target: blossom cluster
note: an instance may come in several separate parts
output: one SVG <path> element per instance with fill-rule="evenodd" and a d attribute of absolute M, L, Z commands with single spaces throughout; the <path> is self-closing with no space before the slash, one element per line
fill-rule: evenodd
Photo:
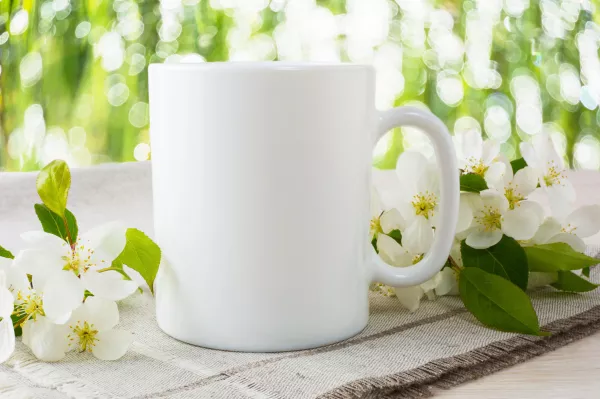
<path fill-rule="evenodd" d="M 41 231 L 27 232 L 21 235 L 27 246 L 14 257 L 0 257 L 0 348 L 0 363 L 8 359 L 15 349 L 15 332 L 22 331 L 22 341 L 38 359 L 46 361 L 59 361 L 71 350 L 90 352 L 96 357 L 103 360 L 115 360 L 123 356 L 132 342 L 131 333 L 113 328 L 119 323 L 119 312 L 116 302 L 134 293 L 139 285 L 135 282 L 127 279 L 111 265 L 123 250 L 126 244 L 126 229 L 118 223 L 109 223 L 89 231 L 71 244 L 56 235 Z"/>
<path fill-rule="evenodd" d="M 458 223 L 453 247 L 448 261 L 442 270 L 430 280 L 417 286 L 405 288 L 392 288 L 378 283 L 371 288 L 387 296 L 396 296 L 407 310 L 416 311 L 423 296 L 432 299 L 440 295 L 459 294 L 457 281 L 464 266 L 462 253 L 483 253 L 498 250 L 501 240 L 506 237 L 527 252 L 528 247 L 539 248 L 549 244 L 564 243 L 579 254 L 585 251 L 584 238 L 594 235 L 600 230 L 600 204 L 574 208 L 575 193 L 562 158 L 558 154 L 550 137 L 543 133 L 533 136 L 531 142 L 521 142 L 520 149 L 523 158 L 509 162 L 501 152 L 499 144 L 491 140 L 484 141 L 478 131 L 467 131 L 453 136 L 460 170 L 461 191 Z M 400 154 L 396 169 L 396 187 L 374 190 L 372 204 L 371 237 L 374 248 L 385 262 L 398 267 L 410 266 L 421 260 L 432 244 L 439 217 L 438 209 L 440 200 L 439 177 L 435 161 L 417 152 L 408 151 Z M 556 283 L 562 272 L 536 264 L 537 259 L 531 251 L 533 262 L 528 269 L 525 259 L 525 288 Z M 547 198 L 549 211 L 531 197 L 533 193 L 536 198 Z M 506 275 L 501 275 L 514 283 L 520 282 Z"/>

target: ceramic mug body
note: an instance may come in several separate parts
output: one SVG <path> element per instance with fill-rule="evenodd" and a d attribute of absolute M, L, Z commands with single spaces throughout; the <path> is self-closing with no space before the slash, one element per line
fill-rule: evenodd
<path fill-rule="evenodd" d="M 182 341 L 211 348 L 246 351 L 281 351 L 316 347 L 348 338 L 363 330 L 368 320 L 368 286 L 375 277 L 385 274 L 385 266 L 374 267 L 368 229 L 372 146 L 382 123 L 374 105 L 374 71 L 370 66 L 267 63 L 225 63 L 217 64 L 167 64 L 150 66 L 149 78 L 155 236 L 163 252 L 164 261 L 156 281 L 157 323 L 166 333 Z M 433 274 L 421 272 L 418 281 Z"/>

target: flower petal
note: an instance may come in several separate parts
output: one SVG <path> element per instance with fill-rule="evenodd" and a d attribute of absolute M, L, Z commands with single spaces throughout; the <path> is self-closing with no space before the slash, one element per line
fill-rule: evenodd
<path fill-rule="evenodd" d="M 469 199 L 472 193 L 461 193 L 460 197 L 458 221 L 456 229 L 456 233 L 463 232 L 471 226 L 473 219 L 473 210 L 471 205 L 472 203 Z"/>
<path fill-rule="evenodd" d="M 488 189 L 480 192 L 483 207 L 493 208 L 503 214 L 509 207 L 509 203 L 505 196 L 501 193 L 497 191 L 492 189 Z"/>
<path fill-rule="evenodd" d="M 377 247 L 380 257 L 387 263 L 394 266 L 398 266 L 402 267 L 412 265 L 412 255 L 392 238 L 384 234 L 378 234 Z"/>
<path fill-rule="evenodd" d="M 119 330 L 110 330 L 106 331 L 100 331 L 96 337 L 98 340 L 92 350 L 93 355 L 100 360 L 116 360 L 120 358 L 126 353 L 133 341 L 133 338 L 130 332 Z"/>
<path fill-rule="evenodd" d="M 28 332 L 28 344 L 34 355 L 41 360 L 51 362 L 60 360 L 64 357 L 68 347 L 68 327 L 64 325 L 60 325 L 54 324 L 45 317 L 39 317 L 34 321 L 28 321 L 31 325 Z"/>
<path fill-rule="evenodd" d="M 516 209 L 520 209 L 533 214 L 537 217 L 538 221 L 538 226 L 543 222 L 545 217 L 545 213 L 544 209 L 541 204 L 535 201 L 528 200 L 524 200 L 519 202 Z"/>
<path fill-rule="evenodd" d="M 433 239 L 433 232 L 430 221 L 422 216 L 417 216 L 403 232 L 403 240 L 402 238 L 403 247 L 413 254 L 421 254 L 425 253 L 430 249 Z"/>
<path fill-rule="evenodd" d="M 532 136 L 532 144 L 537 154 L 537 158 L 543 165 L 539 166 L 546 167 L 552 165 L 562 170 L 564 167 L 564 163 L 563 159 L 559 155 L 550 136 L 546 133 L 542 133 Z"/>
<path fill-rule="evenodd" d="M 0 321 L 0 364 L 4 362 L 11 356 L 14 351 L 15 347 L 15 335 L 13 327 L 12 320 L 8 317 Z"/>
<path fill-rule="evenodd" d="M 538 182 L 538 176 L 534 168 L 529 167 L 525 167 L 518 171 L 515 175 L 512 181 L 511 185 L 514 189 L 516 193 L 524 197 L 526 197 L 530 194 L 537 188 Z"/>
<path fill-rule="evenodd" d="M 77 321 L 87 321 L 88 323 L 93 324 L 95 329 L 99 331 L 106 331 L 111 329 L 119 323 L 119 314 L 117 304 L 113 301 L 97 297 L 88 297 L 82 307 L 83 308 L 81 313 L 77 312 L 72 316 L 79 318 Z"/>
<path fill-rule="evenodd" d="M 532 144 L 528 142 L 521 142 L 520 145 L 520 151 L 522 155 L 528 166 L 538 169 L 542 167 L 541 163 Z"/>
<path fill-rule="evenodd" d="M 488 168 L 485 173 L 484 178 L 488 186 L 495 188 L 496 190 L 503 191 L 507 183 L 505 181 L 505 177 L 510 169 L 506 167 L 506 165 L 501 162 L 493 162 Z"/>
<path fill-rule="evenodd" d="M 121 300 L 134 293 L 138 286 L 136 282 L 129 280 L 125 280 L 121 274 L 115 271 L 107 271 L 101 273 L 91 270 L 81 276 L 81 279 L 86 289 L 96 296 L 115 301 Z"/>
<path fill-rule="evenodd" d="M 405 151 L 398 158 L 396 166 L 396 174 L 403 189 L 402 191 L 404 196 L 408 199 L 417 194 L 417 185 L 419 181 L 428 169 L 429 165 L 427 159 L 420 153 L 413 151 Z"/>
<path fill-rule="evenodd" d="M 473 248 L 478 249 L 485 249 L 490 247 L 496 244 L 501 240 L 502 236 L 502 231 L 498 230 L 490 231 L 485 231 L 477 229 L 469 234 L 469 235 L 466 239 L 466 244 Z"/>
<path fill-rule="evenodd" d="M 379 194 L 376 188 L 372 186 L 371 191 L 371 199 L 370 204 L 371 214 L 371 218 L 378 217 L 379 217 L 383 210 L 383 208 Z"/>
<path fill-rule="evenodd" d="M 67 242 L 55 235 L 41 231 L 30 231 L 21 234 L 21 238 L 28 244 L 28 247 L 33 248 L 43 249 L 47 251 L 50 251 L 56 254 L 63 254 L 69 250 L 69 246 Z"/>
<path fill-rule="evenodd" d="M 584 241 L 579 237 L 574 234 L 568 233 L 559 233 L 550 238 L 546 243 L 565 243 L 571 246 L 574 250 L 582 253 L 585 252 L 586 246 Z"/>
<path fill-rule="evenodd" d="M 383 233 L 387 234 L 393 230 L 404 230 L 406 223 L 400 212 L 396 208 L 392 208 L 381 215 L 380 219 L 380 223 Z"/>
<path fill-rule="evenodd" d="M 110 263 L 123 251 L 126 243 L 126 228 L 121 222 L 109 222 L 93 229 L 84 234 L 81 238 L 82 245 L 93 249 L 95 255 Z"/>
<path fill-rule="evenodd" d="M 516 240 L 527 240 L 533 238 L 539 227 L 542 219 L 535 213 L 519 207 L 513 210 L 509 210 L 503 215 L 502 226 L 502 230 L 506 235 L 515 239 Z"/>
<path fill-rule="evenodd" d="M 84 288 L 82 282 L 70 271 L 60 271 L 49 278 L 43 288 L 43 304 L 44 312 L 48 319 L 58 324 L 62 324 L 66 323 L 71 315 L 71 312 L 81 305 L 84 297 Z"/>
<path fill-rule="evenodd" d="M 565 222 L 567 226 L 567 229 L 574 228 L 573 233 L 582 238 L 590 237 L 600 231 L 600 205 L 590 205 L 588 206 L 583 206 L 577 209 L 567 216 Z"/>
<path fill-rule="evenodd" d="M 450 268 L 446 267 L 439 272 L 440 277 L 439 282 L 435 289 L 435 293 L 437 296 L 441 296 L 458 293 L 458 282 L 456 273 Z"/>
<path fill-rule="evenodd" d="M 572 208 L 576 196 L 575 191 L 570 181 L 564 179 L 560 185 L 546 186 L 544 189 L 548 198 L 553 216 L 560 220 L 564 220 Z"/>
<path fill-rule="evenodd" d="M 10 319 L 11 315 L 14 310 L 14 298 L 11 292 L 4 286 L 0 284 L 0 318 Z M 0 271 L 0 279 L 4 278 L 4 272 Z"/>
<path fill-rule="evenodd" d="M 500 153 L 500 144 L 493 140 L 488 139 L 483 142 L 481 158 L 482 162 L 486 165 L 491 165 Z"/>
<path fill-rule="evenodd" d="M 19 269 L 23 272 L 33 276 L 38 285 L 36 289 L 44 285 L 46 280 L 52 275 L 62 270 L 66 264 L 67 261 L 62 256 L 71 256 L 65 251 L 58 253 L 52 250 L 40 249 L 27 249 L 19 252 L 14 260 L 14 267 Z"/>
<path fill-rule="evenodd" d="M 402 305 L 411 312 L 416 311 L 419 307 L 421 298 L 424 294 L 423 289 L 418 285 L 416 286 L 400 288 L 395 288 L 395 292 L 398 299 Z"/>
<path fill-rule="evenodd" d="M 561 229 L 561 225 L 557 218 L 549 217 L 545 219 L 532 239 L 533 244 L 543 244 L 547 243 L 550 238 L 555 235 L 559 233 Z"/>
<path fill-rule="evenodd" d="M 461 132 L 454 135 L 454 139 L 457 155 L 459 159 L 467 161 L 472 158 L 478 160 L 482 158 L 483 141 L 481 133 L 474 129 Z"/>

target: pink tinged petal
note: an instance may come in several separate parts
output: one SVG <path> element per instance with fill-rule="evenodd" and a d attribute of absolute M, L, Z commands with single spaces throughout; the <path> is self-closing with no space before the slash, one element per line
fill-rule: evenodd
<path fill-rule="evenodd" d="M 35 322 L 29 321 L 30 325 L 28 333 L 28 345 L 36 357 L 41 360 L 51 362 L 58 361 L 65 357 L 68 347 L 68 335 L 69 331 L 67 326 L 54 324 L 44 317 L 38 317 Z"/>
<path fill-rule="evenodd" d="M 469 235 L 466 239 L 466 244 L 471 247 L 477 249 L 485 249 L 490 247 L 496 244 L 501 240 L 503 235 L 502 231 L 498 230 L 490 231 L 484 231 L 478 229 L 469 234 Z"/>
<path fill-rule="evenodd" d="M 14 298 L 11 292 L 4 286 L 0 285 L 0 318 L 10 319 L 11 315 L 14 310 Z M 3 273 L 4 272 L 0 272 L 0 278 Z"/>
<path fill-rule="evenodd" d="M 123 250 L 126 243 L 126 232 L 127 228 L 120 222 L 110 222 L 97 227 L 84 234 L 81 238 L 81 242 L 84 246 L 92 248 L 95 252 L 100 253 L 105 258 L 101 260 L 111 263 Z"/>
<path fill-rule="evenodd" d="M 576 251 L 581 253 L 585 252 L 586 246 L 584 241 L 579 237 L 573 234 L 569 233 L 560 233 L 548 239 L 547 243 L 565 243 L 572 247 L 572 249 Z"/>
<path fill-rule="evenodd" d="M 403 247 L 407 249 L 410 253 L 419 254 L 425 253 L 430 249 L 433 239 L 433 232 L 430 221 L 422 216 L 417 216 L 403 233 L 402 239 Z"/>
<path fill-rule="evenodd" d="M 488 186 L 495 188 L 496 190 L 503 191 L 505 186 L 508 184 L 505 180 L 505 177 L 507 173 L 507 167 L 503 163 L 499 162 L 493 162 L 489 167 L 485 174 L 484 178 Z"/>
<path fill-rule="evenodd" d="M 119 330 L 109 330 L 107 331 L 101 331 L 95 336 L 98 340 L 95 346 L 92 347 L 92 352 L 95 357 L 101 360 L 105 360 L 110 361 L 119 359 L 126 353 L 133 341 L 133 338 L 130 332 Z"/>
<path fill-rule="evenodd" d="M 470 227 L 473 221 L 473 210 L 471 206 L 471 202 L 469 200 L 469 196 L 463 193 L 460 197 L 459 209 L 458 224 L 457 222 L 456 232 L 459 233 L 464 231 Z"/>
<path fill-rule="evenodd" d="M 549 217 L 545 219 L 532 239 L 533 244 L 543 244 L 547 243 L 549 239 L 553 236 L 561 232 L 561 226 L 560 222 L 556 219 L 552 217 Z"/>
<path fill-rule="evenodd" d="M 5 362 L 11 356 L 14 351 L 15 347 L 15 335 L 13 327 L 12 320 L 8 317 L 0 321 L 0 364 Z"/>
<path fill-rule="evenodd" d="M 380 218 L 380 224 L 382 229 L 385 234 L 397 229 L 402 231 L 405 227 L 406 223 L 400 212 L 394 208 L 383 213 Z"/>
<path fill-rule="evenodd" d="M 49 319 L 58 324 L 63 324 L 67 322 L 73 310 L 80 306 L 84 297 L 84 287 L 79 278 L 69 271 L 60 271 L 48 279 L 43 288 L 43 305 L 45 314 Z"/>
<path fill-rule="evenodd" d="M 78 320 L 87 322 L 94 325 L 94 328 L 101 332 L 111 329 L 119 323 L 119 314 L 117 304 L 113 301 L 96 297 L 88 297 L 82 307 L 83 309 L 82 316 Z M 74 317 L 79 315 L 74 314 Z"/>
<path fill-rule="evenodd" d="M 526 197 L 530 194 L 537 188 L 538 182 L 538 176 L 536 172 L 533 168 L 529 167 L 525 167 L 517 172 L 514 177 L 511 186 L 515 191 L 518 194 L 524 197 Z"/>
<path fill-rule="evenodd" d="M 487 140 L 483 142 L 481 159 L 485 165 L 489 165 L 497 158 L 500 153 L 500 144 L 492 140 Z"/>
<path fill-rule="evenodd" d="M 567 216 L 565 222 L 567 230 L 572 229 L 574 234 L 582 238 L 590 237 L 600 231 L 600 205 L 591 205 L 587 206 L 583 206 L 577 209 Z"/>
<path fill-rule="evenodd" d="M 506 235 L 515 239 L 516 240 L 529 240 L 534 236 L 540 226 L 541 220 L 538 215 L 525 209 L 519 208 L 507 211 L 503 216 L 502 225 L 502 230 Z"/>
<path fill-rule="evenodd" d="M 401 288 L 395 288 L 396 296 L 402 305 L 412 313 L 418 309 L 420 305 L 420 301 L 424 294 L 423 289 L 417 285 L 417 286 Z"/>
<path fill-rule="evenodd" d="M 377 247 L 380 256 L 384 262 L 394 266 L 408 266 L 412 264 L 412 255 L 392 238 L 384 234 L 379 234 L 377 241 Z"/>

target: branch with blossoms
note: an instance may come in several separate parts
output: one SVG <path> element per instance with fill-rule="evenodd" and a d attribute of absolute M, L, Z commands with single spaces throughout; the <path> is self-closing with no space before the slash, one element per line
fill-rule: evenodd
<path fill-rule="evenodd" d="M 586 256 L 584 239 L 600 232 L 600 204 L 573 209 L 575 191 L 567 178 L 563 160 L 557 153 L 551 140 L 545 133 L 533 136 L 532 141 L 521 143 L 522 158 L 510 162 L 502 155 L 498 144 L 489 140 L 484 142 L 479 132 L 469 131 L 454 137 L 458 157 L 461 189 L 459 217 L 454 244 L 447 262 L 438 274 L 423 284 L 406 288 L 394 288 L 379 284 L 372 285 L 372 289 L 385 295 L 394 296 L 411 312 L 417 310 L 423 296 L 432 299 L 444 295 L 459 295 L 466 308 L 485 326 L 503 331 L 537 335 L 547 335 L 540 327 L 539 321 L 528 294 L 528 290 L 548 285 L 559 291 L 582 293 L 594 290 L 599 286 L 589 280 L 590 268 L 599 263 L 598 259 Z M 398 267 L 405 267 L 417 263 L 430 248 L 438 221 L 439 187 L 436 165 L 418 152 L 402 153 L 397 162 L 398 193 L 388 202 L 392 207 L 384 207 L 376 191 L 372 203 L 371 237 L 373 246 L 385 262 Z M 537 202 L 528 198 L 534 191 L 541 191 L 549 198 L 550 214 Z"/>
<path fill-rule="evenodd" d="M 42 202 L 33 206 L 44 231 L 32 231 L 21 234 L 26 246 L 15 256 L 7 249 L 0 247 L 0 363 L 6 361 L 15 350 L 15 337 L 22 335 L 22 341 L 38 359 L 46 361 L 59 361 L 70 351 L 91 352 L 97 359 L 115 360 L 124 356 L 132 341 L 131 333 L 115 328 L 120 320 L 116 301 L 124 299 L 139 289 L 138 284 L 129 277 L 131 270 L 138 272 L 152 290 L 161 259 L 161 249 L 141 231 L 113 222 L 100 226 L 80 235 L 76 218 L 66 207 L 71 183 L 70 170 L 65 162 L 57 160 L 52 162 L 40 171 L 36 181 L 37 191 Z"/>

